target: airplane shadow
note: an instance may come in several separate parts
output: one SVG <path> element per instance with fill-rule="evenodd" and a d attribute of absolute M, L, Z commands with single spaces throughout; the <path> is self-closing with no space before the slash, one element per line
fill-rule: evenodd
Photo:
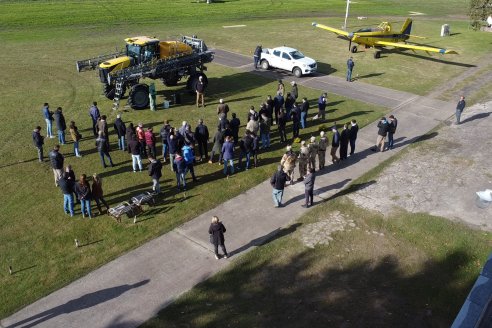
<path fill-rule="evenodd" d="M 427 60 L 429 61 L 441 63 L 449 65 L 457 66 L 470 68 L 472 67 L 476 67 L 476 65 L 450 61 L 439 58 L 430 57 L 414 53 L 410 53 L 402 50 L 402 49 L 398 50 L 384 50 L 383 53 L 387 53 L 400 54 L 406 56 L 414 57 L 415 58 Z"/>

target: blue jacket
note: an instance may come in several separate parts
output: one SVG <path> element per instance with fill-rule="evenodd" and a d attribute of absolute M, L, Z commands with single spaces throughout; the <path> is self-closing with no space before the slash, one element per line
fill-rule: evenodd
<path fill-rule="evenodd" d="M 222 147 L 223 159 L 226 161 L 230 160 L 234 158 L 234 146 L 232 142 L 228 141 L 226 141 L 223 145 Z"/>
<path fill-rule="evenodd" d="M 332 147 L 339 147 L 340 143 L 340 135 L 338 131 L 334 132 L 332 140 Z"/>
<path fill-rule="evenodd" d="M 193 163 L 193 162 L 195 158 L 193 153 L 193 149 L 190 146 L 186 145 L 182 147 L 182 153 L 186 164 L 188 164 Z"/>
<path fill-rule="evenodd" d="M 94 122 L 96 122 L 99 117 L 100 117 L 100 113 L 98 107 L 94 105 L 92 105 L 90 109 L 89 114 Z"/>
<path fill-rule="evenodd" d="M 42 110 L 43 111 L 43 115 L 45 119 L 49 119 L 49 120 L 53 121 L 53 117 L 49 110 L 49 107 L 48 106 L 44 106 Z"/>

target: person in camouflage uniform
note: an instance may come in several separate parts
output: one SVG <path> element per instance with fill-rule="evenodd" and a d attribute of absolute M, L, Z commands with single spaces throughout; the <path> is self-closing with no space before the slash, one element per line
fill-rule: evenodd
<path fill-rule="evenodd" d="M 309 168 L 315 170 L 316 156 L 317 158 L 318 152 L 318 144 L 316 143 L 316 139 L 313 135 L 310 140 L 310 142 L 308 146 L 309 156 Z"/>
<path fill-rule="evenodd" d="M 302 141 L 299 156 L 299 172 L 300 176 L 299 180 L 302 180 L 303 178 L 307 173 L 307 168 L 309 157 L 309 150 L 307 146 L 305 141 Z"/>
<path fill-rule="evenodd" d="M 318 158 L 319 168 L 320 170 L 324 168 L 325 164 L 325 159 L 326 149 L 328 145 L 328 140 L 326 136 L 325 135 L 324 131 L 321 131 L 320 134 L 320 140 L 318 144 Z"/>
<path fill-rule="evenodd" d="M 293 184 L 294 182 L 294 170 L 296 165 L 296 161 L 297 157 L 294 151 L 292 151 L 292 148 L 289 144 L 286 148 L 286 152 L 283 156 L 280 163 L 283 168 L 284 172 L 289 176 L 290 180 L 291 178 L 290 183 Z"/>

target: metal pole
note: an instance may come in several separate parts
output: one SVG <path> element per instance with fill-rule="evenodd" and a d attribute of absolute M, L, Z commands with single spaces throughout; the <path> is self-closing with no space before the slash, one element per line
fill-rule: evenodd
<path fill-rule="evenodd" d="M 344 25 L 343 29 L 346 30 L 347 28 L 347 23 L 349 8 L 350 0 L 347 0 L 346 12 Z"/>

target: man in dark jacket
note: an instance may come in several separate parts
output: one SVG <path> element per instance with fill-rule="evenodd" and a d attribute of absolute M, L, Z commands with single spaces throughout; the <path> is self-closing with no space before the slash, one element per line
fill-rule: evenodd
<path fill-rule="evenodd" d="M 287 120 L 285 112 L 282 109 L 279 114 L 278 121 L 278 130 L 280 138 L 280 142 L 287 142 L 286 127 Z"/>
<path fill-rule="evenodd" d="M 43 162 L 44 157 L 43 155 L 43 151 L 44 137 L 40 134 L 41 128 L 42 127 L 38 126 L 33 130 L 32 135 L 33 143 L 34 145 L 37 149 L 38 154 L 38 158 L 39 162 Z"/>
<path fill-rule="evenodd" d="M 97 136 L 97 124 L 100 117 L 100 112 L 97 106 L 97 102 L 93 102 L 93 103 L 89 110 L 89 114 L 91 118 L 93 131 L 94 136 Z"/>
<path fill-rule="evenodd" d="M 313 168 L 309 168 L 308 173 L 304 178 L 305 190 L 305 204 L 301 206 L 308 208 L 307 207 L 314 205 L 313 204 L 313 197 L 315 178 L 315 171 Z"/>
<path fill-rule="evenodd" d="M 465 98 L 464 96 L 461 96 L 459 102 L 457 103 L 455 115 L 456 115 L 456 124 L 460 124 L 460 121 L 461 115 L 466 105 Z"/>
<path fill-rule="evenodd" d="M 301 119 L 301 110 L 297 104 L 296 102 L 293 107 L 291 112 L 292 122 L 293 138 L 295 138 L 299 137 L 299 131 Z"/>
<path fill-rule="evenodd" d="M 118 114 L 113 126 L 117 134 L 118 138 L 118 145 L 119 149 L 124 151 L 126 149 L 125 144 L 126 126 L 124 122 L 122 121 L 121 116 L 122 115 Z"/>
<path fill-rule="evenodd" d="M 74 184 L 75 182 L 71 179 L 69 179 L 69 175 L 66 171 L 64 174 L 58 181 L 59 186 L 63 194 L 64 198 L 64 210 L 66 214 L 70 214 L 71 217 L 75 216 L 74 215 L 74 199 L 73 195 L 74 189 Z"/>
<path fill-rule="evenodd" d="M 160 134 L 161 139 L 163 148 L 162 149 L 163 161 L 165 164 L 168 153 L 168 147 L 169 149 L 168 142 L 168 138 L 171 127 L 168 120 L 165 120 L 164 123 L 165 124 L 161 127 Z M 172 168 L 172 164 L 171 162 L 171 166 Z"/>
<path fill-rule="evenodd" d="M 285 109 L 287 116 L 288 121 L 291 117 L 291 111 L 294 105 L 295 101 L 295 100 L 290 93 L 287 93 L 287 95 L 285 99 Z"/>
<path fill-rule="evenodd" d="M 356 141 L 359 128 L 355 119 L 354 118 L 351 122 L 351 127 L 349 133 L 350 154 L 349 156 L 354 154 L 355 150 L 355 143 Z"/>
<path fill-rule="evenodd" d="M 240 170 L 242 169 L 242 161 L 243 157 L 246 157 L 246 169 L 247 171 L 250 167 L 250 162 L 251 152 L 253 149 L 253 141 L 254 141 L 250 131 L 246 130 L 244 136 L 239 143 L 241 152 L 239 158 L 238 165 L 237 169 Z"/>
<path fill-rule="evenodd" d="M 309 103 L 306 97 L 305 96 L 302 100 L 302 103 L 300 107 L 301 113 L 300 120 L 301 128 L 303 129 L 307 127 L 307 118 L 309 107 Z"/>
<path fill-rule="evenodd" d="M 49 157 L 51 165 L 53 170 L 55 182 L 55 186 L 58 186 L 58 180 L 62 177 L 64 164 L 64 159 L 63 155 L 59 152 L 60 147 L 59 145 L 55 145 L 53 149 L 49 154 Z"/>
<path fill-rule="evenodd" d="M 383 152 L 385 147 L 385 141 L 387 134 L 389 130 L 389 125 L 385 117 L 382 117 L 380 121 L 377 126 L 378 128 L 378 134 L 376 143 L 375 147 L 371 148 L 371 150 L 376 151 L 378 150 L 378 147 L 382 153 Z"/>
<path fill-rule="evenodd" d="M 112 159 L 109 153 L 109 149 L 107 140 L 102 130 L 101 132 L 101 129 L 98 133 L 98 137 L 95 142 L 97 149 L 98 150 L 103 168 L 107 167 L 105 160 L 105 156 L 106 157 L 108 158 L 110 162 L 110 166 L 113 167 L 114 165 L 112 161 Z"/>
<path fill-rule="evenodd" d="M 137 163 L 138 165 L 140 173 L 142 171 L 141 150 L 141 145 L 138 141 L 136 137 L 136 135 L 132 135 L 131 139 L 128 143 L 128 151 L 131 155 L 132 156 L 132 160 L 133 172 L 136 172 Z"/>
<path fill-rule="evenodd" d="M 229 124 L 229 125 L 231 129 L 232 135 L 234 142 L 234 146 L 237 146 L 239 140 L 238 133 L 239 135 L 240 121 L 236 116 L 236 113 L 232 113 L 232 118 Z"/>
<path fill-rule="evenodd" d="M 318 102 L 318 110 L 317 119 L 324 121 L 325 119 L 327 103 L 327 93 L 324 93 L 319 97 Z"/>
<path fill-rule="evenodd" d="M 257 69 L 258 64 L 261 59 L 262 47 L 261 45 L 258 45 L 255 50 L 254 53 L 254 68 Z"/>
<path fill-rule="evenodd" d="M 394 137 L 393 137 L 396 132 L 397 128 L 398 122 L 394 115 L 390 115 L 389 118 L 388 137 L 388 149 L 393 149 L 394 145 Z"/>
<path fill-rule="evenodd" d="M 208 155 L 208 147 L 209 134 L 208 127 L 203 123 L 203 119 L 199 119 L 197 127 L 195 129 L 195 137 L 197 144 L 198 151 L 200 155 L 200 159 L 198 160 L 206 159 Z"/>
<path fill-rule="evenodd" d="M 54 138 L 52 131 L 53 112 L 50 111 L 48 103 L 44 103 L 43 109 L 42 110 L 44 119 L 45 119 L 47 126 L 47 137 L 50 138 Z"/>
<path fill-rule="evenodd" d="M 274 103 L 275 124 L 278 124 L 278 117 L 282 107 L 283 107 L 285 101 L 282 93 L 280 92 L 279 91 L 273 100 L 274 102 Z"/>
<path fill-rule="evenodd" d="M 270 181 L 270 185 L 271 184 L 273 188 L 272 195 L 274 203 L 276 208 L 281 207 L 282 207 L 282 199 L 285 186 L 285 183 L 290 180 L 289 176 L 284 172 L 281 165 L 279 165 L 277 169 L 277 171 L 272 177 Z"/>
<path fill-rule="evenodd" d="M 224 101 L 224 99 L 220 99 L 219 102 L 219 104 L 217 108 L 217 114 L 219 117 L 223 117 L 227 118 L 227 115 L 229 111 L 229 107 Z"/>
<path fill-rule="evenodd" d="M 154 193 L 158 194 L 161 192 L 159 180 L 162 176 L 162 163 L 157 159 L 155 159 L 151 154 L 149 157 L 149 161 L 150 163 L 148 169 L 149 176 L 152 178 L 153 184 L 153 189 Z"/>
<path fill-rule="evenodd" d="M 177 135 L 175 134 L 174 129 L 171 129 L 170 133 L 169 133 L 167 141 L 168 141 L 169 152 L 170 162 L 171 171 L 174 171 L 174 161 L 176 154 L 179 149 L 179 140 Z"/>
<path fill-rule="evenodd" d="M 336 154 L 338 149 L 340 145 L 340 135 L 336 126 L 333 126 L 332 129 L 333 134 L 332 138 L 332 142 L 330 154 L 332 158 L 332 162 L 335 163 L 339 162 L 339 159 Z"/>
<path fill-rule="evenodd" d="M 66 122 L 64 116 L 62 112 L 62 108 L 58 107 L 54 114 L 54 117 L 57 128 L 58 136 L 58 140 L 59 144 L 64 145 L 65 143 L 65 138 Z"/>

